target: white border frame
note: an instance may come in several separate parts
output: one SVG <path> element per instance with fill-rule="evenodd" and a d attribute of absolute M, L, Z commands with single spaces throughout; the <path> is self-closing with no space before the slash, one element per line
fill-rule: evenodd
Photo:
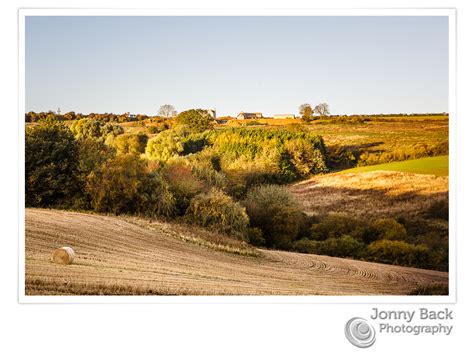
<path fill-rule="evenodd" d="M 19 219 L 18 223 L 19 227 L 18 253 L 19 257 L 18 272 L 18 303 L 46 303 L 50 304 L 75 303 L 101 304 L 106 303 L 120 304 L 127 303 L 194 304 L 206 304 L 210 303 L 231 304 L 353 304 L 456 304 L 457 261 L 456 256 L 456 180 L 456 133 L 455 129 L 456 111 L 456 14 L 455 8 L 441 9 L 45 9 L 19 9 L 18 14 L 19 97 L 18 104 L 19 136 Z M 25 294 L 25 164 L 25 123 L 24 119 L 25 103 L 25 16 L 447 16 L 449 21 L 449 170 L 449 278 L 449 295 L 445 296 L 29 296 Z"/>

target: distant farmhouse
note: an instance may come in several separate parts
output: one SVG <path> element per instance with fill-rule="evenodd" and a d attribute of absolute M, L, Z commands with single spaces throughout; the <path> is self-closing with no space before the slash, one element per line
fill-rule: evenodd
<path fill-rule="evenodd" d="M 236 117 L 238 119 L 254 119 L 263 118 L 263 116 L 261 112 L 249 113 L 244 112 L 240 112 Z"/>
<path fill-rule="evenodd" d="M 214 109 L 215 110 L 211 109 L 206 109 L 208 110 L 204 110 L 214 119 L 216 119 L 216 110 Z"/>
<path fill-rule="evenodd" d="M 295 115 L 293 114 L 274 114 L 273 117 L 275 119 L 295 119 Z"/>

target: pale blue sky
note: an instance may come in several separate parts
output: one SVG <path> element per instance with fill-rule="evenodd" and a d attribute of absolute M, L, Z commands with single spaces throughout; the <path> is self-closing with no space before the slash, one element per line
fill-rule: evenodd
<path fill-rule="evenodd" d="M 26 111 L 49 111 L 60 107 L 61 111 L 131 113 L 155 114 L 161 104 L 173 104 L 179 112 L 191 108 L 217 108 L 217 115 L 235 115 L 241 111 L 260 111 L 268 116 L 278 113 L 297 113 L 299 104 L 327 102 L 333 114 L 441 112 L 448 111 L 448 17 L 35 17 L 27 16 L 26 24 Z"/>

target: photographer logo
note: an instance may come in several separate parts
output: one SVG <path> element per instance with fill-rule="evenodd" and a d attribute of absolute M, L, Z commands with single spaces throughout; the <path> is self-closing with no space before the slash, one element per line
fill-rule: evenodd
<path fill-rule="evenodd" d="M 363 318 L 357 317 L 351 319 L 346 323 L 345 330 L 345 334 L 350 343 L 357 347 L 361 348 L 365 348 L 369 347 L 373 345 L 376 339 L 376 335 L 374 327 Z"/>

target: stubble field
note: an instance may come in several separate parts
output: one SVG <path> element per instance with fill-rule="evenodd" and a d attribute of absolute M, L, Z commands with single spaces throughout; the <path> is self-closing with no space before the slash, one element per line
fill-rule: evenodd
<path fill-rule="evenodd" d="M 198 229 L 190 229 L 163 222 L 153 222 L 137 218 L 128 218 L 39 209 L 26 209 L 26 295 L 245 295 L 400 295 L 409 294 L 422 287 L 448 284 L 448 273 L 322 256 L 252 248 L 238 242 L 231 242 L 222 237 L 209 235 Z M 54 264 L 50 260 L 51 250 L 62 246 L 72 246 L 76 253 L 75 263 L 69 266 Z"/>

